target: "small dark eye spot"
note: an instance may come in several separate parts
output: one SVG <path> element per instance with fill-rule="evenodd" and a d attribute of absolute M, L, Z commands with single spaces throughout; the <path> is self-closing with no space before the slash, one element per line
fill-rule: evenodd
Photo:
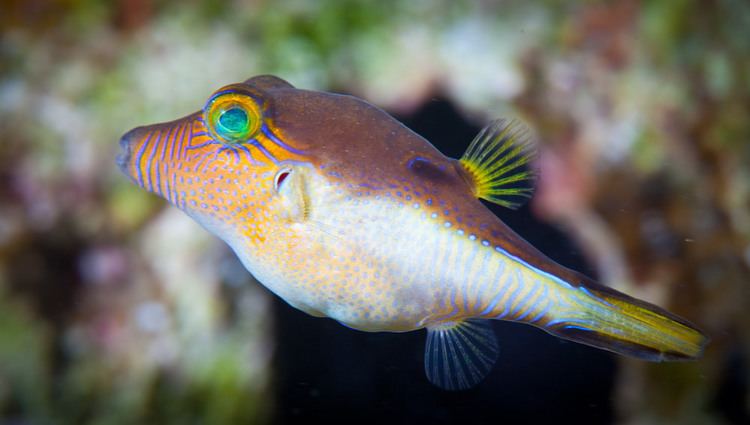
<path fill-rule="evenodd" d="M 428 180 L 439 181 L 444 181 L 450 178 L 450 177 L 444 167 L 438 166 L 428 159 L 421 157 L 414 157 L 407 162 L 407 168 L 416 175 Z"/>
<path fill-rule="evenodd" d="M 288 178 L 291 173 L 291 169 L 283 169 L 278 172 L 277 173 L 274 179 L 274 187 L 276 191 L 280 190 L 281 186 L 286 179 Z"/>

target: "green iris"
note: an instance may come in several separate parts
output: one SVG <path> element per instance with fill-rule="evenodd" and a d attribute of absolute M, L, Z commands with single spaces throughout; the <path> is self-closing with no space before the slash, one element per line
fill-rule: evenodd
<path fill-rule="evenodd" d="M 262 118 L 259 108 L 252 97 L 229 90 L 223 89 L 209 99 L 204 109 L 204 119 L 208 131 L 216 141 L 226 144 L 232 144 L 245 143 L 257 134 L 262 124 Z"/>
<path fill-rule="evenodd" d="M 247 113 L 242 107 L 234 106 L 222 112 L 218 119 L 219 128 L 224 132 L 228 133 L 227 136 L 234 136 L 246 132 L 249 127 L 249 119 Z"/>

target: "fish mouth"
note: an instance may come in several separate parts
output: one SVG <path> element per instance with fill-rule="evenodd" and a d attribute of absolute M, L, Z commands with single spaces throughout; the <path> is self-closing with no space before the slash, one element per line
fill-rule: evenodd
<path fill-rule="evenodd" d="M 131 130 L 121 137 L 119 144 L 121 149 L 120 153 L 116 155 L 115 161 L 119 169 L 126 175 L 130 177 L 129 166 L 132 155 L 131 141 L 131 137 L 135 130 Z"/>

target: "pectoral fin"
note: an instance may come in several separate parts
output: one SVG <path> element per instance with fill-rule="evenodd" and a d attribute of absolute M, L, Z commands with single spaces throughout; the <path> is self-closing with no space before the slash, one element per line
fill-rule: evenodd
<path fill-rule="evenodd" d="M 283 219 L 292 222 L 302 222 L 308 220 L 310 213 L 310 208 L 309 191 L 307 177 L 307 168 L 299 166 L 286 166 L 279 169 L 274 178 L 274 188 L 281 200 L 281 207 L 280 212 Z"/>
<path fill-rule="evenodd" d="M 440 388 L 447 390 L 462 390 L 467 389 L 479 383 L 490 371 L 498 356 L 498 344 L 493 330 L 488 320 L 471 320 L 447 323 L 429 327 L 425 352 L 425 370 L 429 381 Z"/>
<path fill-rule="evenodd" d="M 513 209 L 518 208 L 532 195 L 535 174 L 530 165 L 536 155 L 536 151 L 531 142 L 528 129 L 518 121 L 500 119 L 492 122 L 481 131 L 472 142 L 466 152 L 459 161 L 468 175 L 476 197 Z"/>

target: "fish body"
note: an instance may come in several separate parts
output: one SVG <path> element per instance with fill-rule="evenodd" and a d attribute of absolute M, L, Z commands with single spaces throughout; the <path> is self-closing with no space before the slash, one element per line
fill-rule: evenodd
<path fill-rule="evenodd" d="M 689 359 L 699 355 L 707 339 L 689 323 L 657 307 L 599 285 L 580 274 L 554 263 L 517 235 L 479 201 L 479 197 L 507 206 L 528 193 L 513 184 L 528 179 L 529 146 L 518 129 L 506 121 L 498 121 L 483 131 L 460 160 L 449 158 L 383 111 L 355 97 L 297 89 L 277 77 L 259 76 L 214 92 L 202 110 L 172 122 L 136 128 L 122 137 L 118 165 L 136 184 L 167 199 L 226 242 L 258 280 L 291 305 L 314 316 L 329 317 L 357 330 L 402 332 L 427 328 L 426 372 L 430 381 L 445 389 L 465 389 L 479 382 L 489 371 L 497 355 L 497 342 L 485 318 L 530 323 L 558 336 L 648 360 Z"/>

